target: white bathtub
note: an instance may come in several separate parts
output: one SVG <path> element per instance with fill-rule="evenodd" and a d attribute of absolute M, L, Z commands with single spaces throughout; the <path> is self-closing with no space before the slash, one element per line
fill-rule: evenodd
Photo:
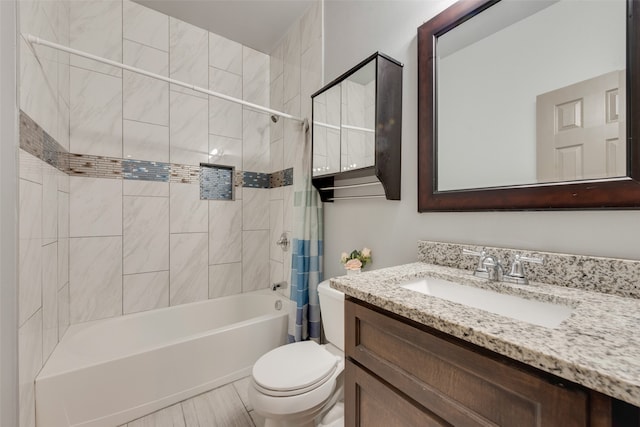
<path fill-rule="evenodd" d="M 244 294 L 74 325 L 70 327 L 36 379 L 36 416 L 38 427 L 97 426 L 113 427 L 250 374 L 251 367 L 262 354 L 286 342 L 287 324 L 287 301 L 267 290 Z"/>

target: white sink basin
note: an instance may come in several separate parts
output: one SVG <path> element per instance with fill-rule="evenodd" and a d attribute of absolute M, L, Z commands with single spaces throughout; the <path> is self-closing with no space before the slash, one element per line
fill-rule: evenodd
<path fill-rule="evenodd" d="M 527 299 L 497 292 L 460 284 L 437 278 L 419 278 L 406 283 L 400 286 L 407 289 L 493 313 L 533 324 L 550 328 L 554 328 L 571 315 L 573 308 L 569 306 Z"/>

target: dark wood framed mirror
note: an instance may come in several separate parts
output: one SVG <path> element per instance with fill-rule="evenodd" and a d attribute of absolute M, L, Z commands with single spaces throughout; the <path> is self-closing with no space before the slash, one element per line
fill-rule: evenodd
<path fill-rule="evenodd" d="M 623 171 L 618 175 L 611 175 L 596 179 L 579 177 L 574 180 L 555 180 L 498 185 L 463 185 L 459 188 L 442 186 L 449 163 L 438 161 L 439 146 L 444 147 L 445 141 L 439 139 L 439 124 L 438 119 L 442 114 L 437 109 L 445 100 L 445 94 L 438 92 L 438 72 L 442 70 L 439 62 L 438 39 L 498 4 L 501 0 L 464 0 L 456 3 L 418 28 L 418 212 L 443 211 L 594 209 L 640 209 L 640 82 L 640 0 L 623 0 L 622 26 L 621 38 L 626 39 L 626 48 L 620 53 L 625 70 L 620 71 L 623 89 L 626 83 L 626 103 L 621 112 L 626 115 L 626 121 L 623 125 L 621 144 L 626 153 L 618 166 Z M 500 162 L 510 162 L 509 154 L 500 148 L 491 153 Z M 473 95 L 463 92 L 460 104 L 465 104 L 465 95 L 470 99 Z M 500 166 L 488 165 L 486 171 L 499 170 Z M 482 55 L 476 63 L 491 60 Z M 465 126 L 465 120 L 461 118 L 457 126 Z M 476 140 L 475 145 L 483 145 L 486 141 Z M 576 113 L 576 119 L 582 119 L 582 113 Z M 597 32 L 598 28 L 589 27 L 591 32 Z M 532 102 L 535 117 L 535 95 Z M 496 125 L 494 129 L 498 132 L 502 129 Z M 523 157 L 536 157 L 535 147 L 532 156 Z M 561 3 L 551 0 L 549 4 Z M 486 34 L 478 37 L 489 38 Z M 529 84 L 525 80 L 521 85 Z M 473 66 L 468 68 L 473 72 Z"/>

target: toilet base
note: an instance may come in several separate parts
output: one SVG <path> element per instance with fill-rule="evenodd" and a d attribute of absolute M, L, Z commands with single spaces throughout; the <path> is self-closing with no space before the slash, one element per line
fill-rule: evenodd
<path fill-rule="evenodd" d="M 306 423 L 301 424 L 298 422 L 290 422 L 279 420 L 269 419 L 265 419 L 264 427 L 315 427 L 315 423 L 313 419 Z"/>
<path fill-rule="evenodd" d="M 289 418 L 288 416 L 280 418 L 269 418 L 265 417 L 265 422 L 264 427 L 317 427 L 323 422 L 336 421 L 331 418 L 339 418 L 344 413 L 343 392 L 343 378 L 340 374 L 337 384 L 337 388 L 332 394 L 331 398 L 321 405 L 304 412 L 296 415 L 294 419 Z M 338 417 L 326 417 L 333 412 L 338 412 Z M 329 424 L 331 427 L 345 424 L 338 422 Z"/>

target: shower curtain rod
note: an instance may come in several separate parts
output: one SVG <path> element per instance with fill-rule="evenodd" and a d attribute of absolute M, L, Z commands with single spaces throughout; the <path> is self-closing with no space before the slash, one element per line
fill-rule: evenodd
<path fill-rule="evenodd" d="M 198 86 L 173 79 L 154 73 L 120 63 L 85 52 L 39 38 L 30 34 L 25 35 L 27 41 L 32 44 L 38 44 L 79 56 L 87 58 L 116 67 L 160 80 L 212 96 L 240 104 L 253 109 L 269 113 L 275 116 L 281 117 L 297 121 L 304 125 L 306 120 L 302 118 L 269 108 L 206 89 Z"/>

